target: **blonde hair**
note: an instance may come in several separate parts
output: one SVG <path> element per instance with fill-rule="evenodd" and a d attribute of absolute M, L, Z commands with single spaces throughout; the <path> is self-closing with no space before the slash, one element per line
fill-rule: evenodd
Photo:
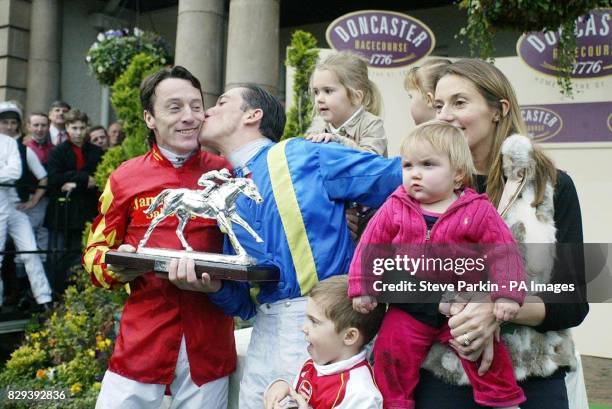
<path fill-rule="evenodd" d="M 374 338 L 380 327 L 384 313 L 384 304 L 380 303 L 375 309 L 368 314 L 362 314 L 354 310 L 352 305 L 352 301 L 348 296 L 348 275 L 338 275 L 326 279 L 316 284 L 312 289 L 308 295 L 318 304 L 322 306 L 326 316 L 333 322 L 337 333 L 352 327 L 357 328 L 363 337 L 363 345 L 367 344 Z"/>
<path fill-rule="evenodd" d="M 316 66 L 310 79 L 310 89 L 312 94 L 312 81 L 316 70 L 326 70 L 335 74 L 342 86 L 346 88 L 349 99 L 354 103 L 357 98 L 356 91 L 362 91 L 363 95 L 362 104 L 365 110 L 375 115 L 379 116 L 382 109 L 382 100 L 380 92 L 377 87 L 368 77 L 368 68 L 366 62 L 356 54 L 346 51 L 341 51 L 329 55 L 323 61 L 319 61 Z"/>
<path fill-rule="evenodd" d="M 436 58 L 434 59 L 430 59 L 419 66 L 412 67 L 406 76 L 404 82 L 404 86 L 406 90 L 417 89 L 427 100 L 427 93 L 434 93 L 435 81 L 442 69 L 451 63 L 449 59 Z M 431 105 L 431 101 L 427 102 Z"/>
<path fill-rule="evenodd" d="M 447 156 L 452 169 L 456 171 L 462 176 L 461 187 L 468 187 L 472 186 L 472 178 L 476 171 L 474 166 L 472 157 L 467 140 L 462 130 L 446 122 L 438 120 L 432 120 L 419 125 L 413 129 L 401 142 L 400 152 L 402 156 L 416 146 L 424 142 L 428 142 L 436 152 Z"/>
<path fill-rule="evenodd" d="M 522 119 L 518 102 L 511 84 L 502 72 L 492 64 L 478 59 L 467 58 L 458 60 L 443 68 L 435 82 L 447 75 L 455 75 L 470 81 L 484 98 L 491 109 L 496 110 L 499 114 L 499 120 L 496 124 L 495 132 L 492 139 L 486 164 L 488 170 L 486 192 L 495 206 L 499 204 L 505 183 L 502 162 L 501 147 L 505 139 L 516 132 L 527 136 L 526 128 Z M 553 163 L 543 152 L 540 148 L 534 145 L 533 156 L 535 163 L 536 194 L 532 206 L 536 207 L 543 202 L 547 182 L 554 186 L 556 182 L 557 172 Z M 502 99 L 508 101 L 509 108 L 507 114 L 503 115 Z"/>

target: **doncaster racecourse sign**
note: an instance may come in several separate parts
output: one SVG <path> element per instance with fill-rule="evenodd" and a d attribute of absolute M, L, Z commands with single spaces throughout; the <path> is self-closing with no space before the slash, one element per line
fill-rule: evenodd
<path fill-rule="evenodd" d="M 576 58 L 571 75 L 572 78 L 583 79 L 606 76 L 612 73 L 612 45 L 610 41 L 612 37 L 610 16 L 612 12 L 610 8 L 596 9 L 577 19 L 576 31 L 577 41 L 575 52 Z M 521 36 L 517 44 L 517 53 L 528 66 L 542 73 L 555 76 L 557 69 L 555 61 L 557 57 L 557 45 L 559 38 L 559 32 L 549 31 L 550 32 L 528 33 Z"/>
<path fill-rule="evenodd" d="M 539 142 L 612 142 L 612 114 L 609 102 L 593 102 L 587 103 L 540 104 L 536 105 L 521 106 L 521 114 L 531 138 Z"/>
<path fill-rule="evenodd" d="M 521 106 L 521 115 L 526 126 L 530 137 L 536 141 L 541 142 L 555 137 L 563 129 L 563 121 L 561 116 L 553 110 L 542 106 Z"/>
<path fill-rule="evenodd" d="M 345 50 L 352 51 L 365 57 L 371 67 L 394 68 L 406 66 L 414 63 L 430 54 L 435 45 L 435 39 L 431 30 L 422 22 L 410 16 L 401 13 L 376 10 L 364 10 L 342 16 L 333 21 L 328 28 L 326 34 L 327 41 L 332 48 L 339 51 Z"/>

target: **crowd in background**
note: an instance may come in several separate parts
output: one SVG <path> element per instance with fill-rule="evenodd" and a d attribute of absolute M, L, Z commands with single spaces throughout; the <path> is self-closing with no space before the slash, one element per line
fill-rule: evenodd
<path fill-rule="evenodd" d="M 82 232 L 86 223 L 95 217 L 99 191 L 94 178 L 96 168 L 106 150 L 121 144 L 124 138 L 121 123 L 115 121 L 107 128 L 101 125 L 92 126 L 86 113 L 71 107 L 66 101 L 54 101 L 47 112 L 32 112 L 25 115 L 21 105 L 15 101 L 0 102 L 0 141 L 3 147 L 0 153 L 0 256 L 2 275 L 0 282 L 0 305 L 6 313 L 16 308 L 21 311 L 50 309 L 52 301 L 65 290 L 72 267 L 79 264 Z"/>
<path fill-rule="evenodd" d="M 387 159 L 387 139 L 379 113 L 380 94 L 367 75 L 367 64 L 349 53 L 337 53 L 318 63 L 309 81 L 317 116 L 305 139 L 295 138 L 280 142 L 286 119 L 281 103 L 264 89 L 249 84 L 227 90 L 208 111 L 203 108 L 201 82 L 183 67 L 165 68 L 143 80 L 140 93 L 145 123 L 150 131 L 151 151 L 126 163 L 110 176 L 82 260 L 95 285 L 106 288 L 130 282 L 130 295 L 123 310 L 115 348 L 99 394 L 98 407 L 125 407 L 124 402 L 142 402 L 141 407 L 159 406 L 167 389 L 173 393 L 173 406 L 227 407 L 228 377 L 236 368 L 233 316 L 255 320 L 240 383 L 239 408 L 285 408 L 289 397 L 299 407 L 419 408 L 494 407 L 509 409 L 575 408 L 581 376 L 570 329 L 580 324 L 589 311 L 585 290 L 582 224 L 578 194 L 570 176 L 556 169 L 551 160 L 529 140 L 512 85 L 498 68 L 480 59 L 432 60 L 409 71 L 405 85 L 411 100 L 411 115 L 417 127 L 403 140 L 399 158 Z M 17 103 L 0 103 L 0 249 L 9 235 L 25 264 L 18 276 L 27 277 L 36 303 L 46 310 L 51 301 L 50 283 L 56 293 L 62 293 L 71 267 L 78 263 L 83 226 L 96 215 L 99 191 L 93 175 L 105 149 L 117 143 L 101 126 L 89 127 L 88 115 L 61 102 L 52 103 L 49 114 L 33 113 L 26 119 L 27 135 L 21 135 L 22 113 Z M 247 282 L 213 280 L 207 273 L 197 279 L 193 260 L 171 261 L 167 281 L 147 270 L 124 268 L 105 263 L 107 250 L 134 251 L 144 233 L 145 207 L 132 208 L 131 203 L 152 199 L 164 189 L 195 188 L 202 171 L 220 171 L 231 165 L 238 177 L 252 181 L 263 194 L 263 210 L 239 202 L 235 211 L 258 231 L 238 230 L 237 239 L 260 264 L 279 267 L 279 282 L 259 282 L 255 292 Z M 533 281 L 573 288 L 561 297 L 549 290 L 531 294 L 494 289 L 483 293 L 425 292 L 428 300 L 403 299 L 382 308 L 369 267 L 361 267 L 365 246 L 386 245 L 399 255 L 402 245 L 481 244 L 501 246 L 484 275 L 466 276 L 452 269 L 438 277 L 417 270 L 415 280 L 448 282 L 492 280 L 507 288 L 531 275 Z M 222 238 L 214 225 L 192 226 L 189 238 L 199 240 L 197 251 L 221 249 Z M 517 252 L 535 234 L 542 236 L 533 242 L 550 244 L 553 250 L 539 258 Z M 168 224 L 151 239 L 161 247 L 184 248 Z M 44 246 L 55 259 L 42 274 L 40 256 L 29 249 Z M 366 346 L 377 332 L 371 369 Z M 49 229 L 48 240 L 33 237 L 40 227 Z M 552 247 L 554 243 L 573 244 L 571 252 Z M 199 146 L 220 152 L 221 159 Z"/>

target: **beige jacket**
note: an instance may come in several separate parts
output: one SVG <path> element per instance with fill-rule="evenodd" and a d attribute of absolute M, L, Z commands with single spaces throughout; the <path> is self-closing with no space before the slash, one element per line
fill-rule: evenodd
<path fill-rule="evenodd" d="M 314 118 L 313 122 L 307 132 L 309 135 L 314 134 L 329 133 L 334 135 L 334 141 L 353 148 L 363 150 L 381 155 L 387 157 L 387 140 L 382 119 L 370 113 L 364 109 L 360 109 L 362 110 L 336 131 L 338 132 L 333 132 L 331 126 L 318 116 Z"/>

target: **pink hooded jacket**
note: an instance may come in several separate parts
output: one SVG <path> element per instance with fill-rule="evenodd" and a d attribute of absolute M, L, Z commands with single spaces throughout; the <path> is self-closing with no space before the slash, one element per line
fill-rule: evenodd
<path fill-rule="evenodd" d="M 516 244 L 509 229 L 488 198 L 486 194 L 478 194 L 472 189 L 466 188 L 460 196 L 439 218 L 430 231 L 428 231 L 419 202 L 408 195 L 404 187 L 400 186 L 387 200 L 369 223 L 364 232 L 354 254 L 349 271 L 349 294 L 351 298 L 363 295 L 377 295 L 372 284 L 382 278 L 372 273 L 372 267 L 362 266 L 364 259 L 371 259 L 370 252 L 378 257 L 393 246 L 395 250 L 403 245 L 404 250 L 411 248 L 405 244 L 421 244 L 412 248 L 420 254 L 425 244 L 497 244 L 482 247 L 486 252 L 486 271 L 466 273 L 462 276 L 449 272 L 451 277 L 445 277 L 443 282 L 455 282 L 459 279 L 468 282 L 476 282 L 487 279 L 492 283 L 498 284 L 500 290 L 490 294 L 493 300 L 503 297 L 517 301 L 520 305 L 524 301 L 525 293 L 515 288 L 510 290 L 510 281 L 520 282 L 526 280 L 521 257 Z M 421 271 L 415 274 L 420 278 L 428 278 Z M 384 249 L 380 246 L 368 246 L 376 244 L 390 245 Z M 443 251 L 459 247 L 447 246 Z M 485 254 L 479 253 L 474 257 L 483 257 Z M 386 257 L 395 257 L 394 253 Z"/>

